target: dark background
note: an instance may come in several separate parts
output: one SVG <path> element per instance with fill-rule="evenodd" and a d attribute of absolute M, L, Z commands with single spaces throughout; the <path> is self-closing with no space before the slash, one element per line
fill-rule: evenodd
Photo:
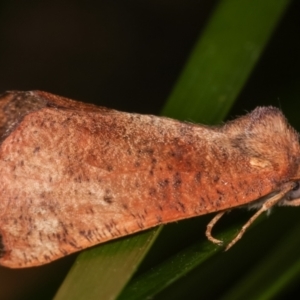
<path fill-rule="evenodd" d="M 1 42 L 0 53 L 0 92 L 13 89 L 22 90 L 40 89 L 78 100 L 92 102 L 121 110 L 157 114 L 168 96 L 195 42 L 218 1 L 179 0 L 171 1 L 162 0 L 158 1 L 66 1 L 32 1 L 1 1 L 0 25 L 0 38 Z M 298 1 L 294 1 L 280 24 L 237 102 L 233 115 L 242 113 L 259 105 L 271 104 L 284 107 L 284 103 L 292 98 L 297 101 L 295 96 L 300 94 L 299 78 L 300 26 L 300 5 Z"/>
<path fill-rule="evenodd" d="M 78 100 L 89 102 L 125 111 L 158 114 L 171 91 L 194 44 L 204 27 L 218 1 L 200 0 L 104 1 L 76 1 L 72 0 L 50 1 L 0 1 L 0 93 L 9 90 L 28 90 L 39 89 Z M 300 58 L 300 1 L 293 1 L 267 46 L 259 62 L 228 116 L 230 119 L 252 109 L 258 105 L 272 105 L 281 107 L 291 123 L 300 130 L 299 110 L 300 106 Z M 33 299 L 33 294 L 39 299 L 46 299 L 46 295 L 54 292 L 66 273 L 75 256 L 71 256 L 47 266 L 25 270 L 11 270 L 0 267 L 0 299 Z"/>

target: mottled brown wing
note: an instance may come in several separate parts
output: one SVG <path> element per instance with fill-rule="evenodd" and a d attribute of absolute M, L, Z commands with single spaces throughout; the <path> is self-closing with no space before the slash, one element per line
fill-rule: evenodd
<path fill-rule="evenodd" d="M 34 110 L 27 109 L 23 115 L 5 131 L 0 150 L 0 227 L 1 241 L 0 264 L 10 267 L 28 267 L 46 263 L 87 247 L 149 228 L 157 225 L 192 217 L 245 204 L 271 192 L 283 181 L 287 179 L 288 168 L 277 165 L 262 155 L 246 154 L 242 146 L 237 143 L 238 131 L 243 132 L 241 128 L 233 130 L 234 123 L 218 129 L 184 123 L 169 119 L 152 116 L 124 113 L 88 105 L 40 92 L 10 93 L 11 102 L 7 102 L 5 96 L 0 104 L 2 110 L 17 97 L 34 98 Z M 245 117 L 242 122 L 247 123 Z"/>

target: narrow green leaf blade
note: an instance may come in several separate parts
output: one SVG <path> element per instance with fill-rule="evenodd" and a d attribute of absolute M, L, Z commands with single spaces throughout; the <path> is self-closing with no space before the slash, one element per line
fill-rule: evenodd
<path fill-rule="evenodd" d="M 195 121 L 201 120 L 207 123 L 217 123 L 225 116 L 250 73 L 280 17 L 289 1 L 285 0 L 271 1 L 248 0 L 241 2 L 237 0 L 222 0 L 218 7 L 192 54 L 186 67 L 171 96 L 169 101 L 164 109 L 162 114 L 181 119 L 191 119 Z M 81 254 L 57 294 L 54 300 L 67 299 L 115 299 L 132 275 L 153 242 L 159 230 L 155 229 L 132 237 L 100 246 L 87 251 Z"/>
<path fill-rule="evenodd" d="M 147 272 L 132 280 L 125 288 L 118 300 L 128 300 L 151 299 L 161 291 L 169 286 L 185 275 L 196 267 L 225 248 L 213 244 L 207 240 L 202 243 L 197 243 L 187 248 L 163 262 L 163 263 L 153 268 Z M 236 228 L 228 230 L 224 233 L 218 236 L 221 240 L 228 241 L 236 231 Z"/>
<path fill-rule="evenodd" d="M 184 121 L 187 117 L 194 122 L 200 121 L 209 124 L 218 123 L 223 120 L 244 85 L 267 43 L 279 20 L 290 2 L 289 0 L 280 0 L 276 1 L 270 0 L 247 0 L 243 1 L 235 0 L 220 1 L 210 21 L 198 42 L 171 95 L 162 113 Z"/>
<path fill-rule="evenodd" d="M 296 239 L 300 233 L 300 222 L 290 232 L 288 236 L 282 238 L 278 243 L 274 245 L 273 251 L 262 261 L 257 263 L 254 267 L 252 271 L 247 273 L 235 286 L 224 295 L 223 300 L 236 299 L 274 299 L 295 277 L 299 278 L 300 274 L 300 263 L 299 252 L 294 250 L 300 248 L 300 238 Z"/>
<path fill-rule="evenodd" d="M 140 234 L 125 238 L 119 241 L 114 241 L 95 248 L 89 249 L 81 254 L 72 267 L 66 279 L 56 295 L 55 300 L 74 299 L 115 299 L 125 284 L 136 270 L 140 262 L 148 251 L 160 230 L 158 227 L 154 230 L 143 232 Z"/>

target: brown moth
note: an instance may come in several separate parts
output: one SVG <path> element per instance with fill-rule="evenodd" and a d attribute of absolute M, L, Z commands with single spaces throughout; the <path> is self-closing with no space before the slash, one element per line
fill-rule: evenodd
<path fill-rule="evenodd" d="M 249 205 L 257 208 L 257 212 L 245 225 L 237 236 L 227 247 L 231 247 L 242 235 L 248 226 L 264 211 L 275 205 L 300 205 L 299 170 L 300 151 L 298 134 L 288 123 L 280 111 L 272 107 L 259 107 L 249 114 L 219 127 L 210 127 L 181 122 L 167 118 L 121 112 L 78 102 L 39 91 L 27 92 L 7 92 L 0 97 L 0 264 L 13 268 L 38 266 L 85 248 L 159 225 L 213 212 L 220 212 L 208 225 L 206 235 L 212 242 L 221 243 L 211 236 L 211 229 L 224 212 L 238 206 Z"/>

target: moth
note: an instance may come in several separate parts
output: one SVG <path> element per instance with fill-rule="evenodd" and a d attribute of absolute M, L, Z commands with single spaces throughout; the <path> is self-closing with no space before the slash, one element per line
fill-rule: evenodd
<path fill-rule="evenodd" d="M 208 225 L 206 233 L 208 239 L 217 244 L 222 243 L 211 235 L 211 231 L 214 225 L 225 212 L 233 208 L 248 205 L 258 210 L 242 228 L 236 237 L 227 245 L 227 249 L 232 246 L 259 215 L 275 205 L 300 206 L 300 151 L 298 134 L 287 122 L 281 111 L 273 107 L 259 107 L 250 113 L 218 127 L 211 127 L 182 122 L 163 117 L 126 113 L 71 100 L 40 91 L 21 92 L 13 91 L 0 95 L 0 264 L 7 267 L 20 268 L 41 265 L 88 247 L 163 224 L 214 212 L 219 212 Z"/>

